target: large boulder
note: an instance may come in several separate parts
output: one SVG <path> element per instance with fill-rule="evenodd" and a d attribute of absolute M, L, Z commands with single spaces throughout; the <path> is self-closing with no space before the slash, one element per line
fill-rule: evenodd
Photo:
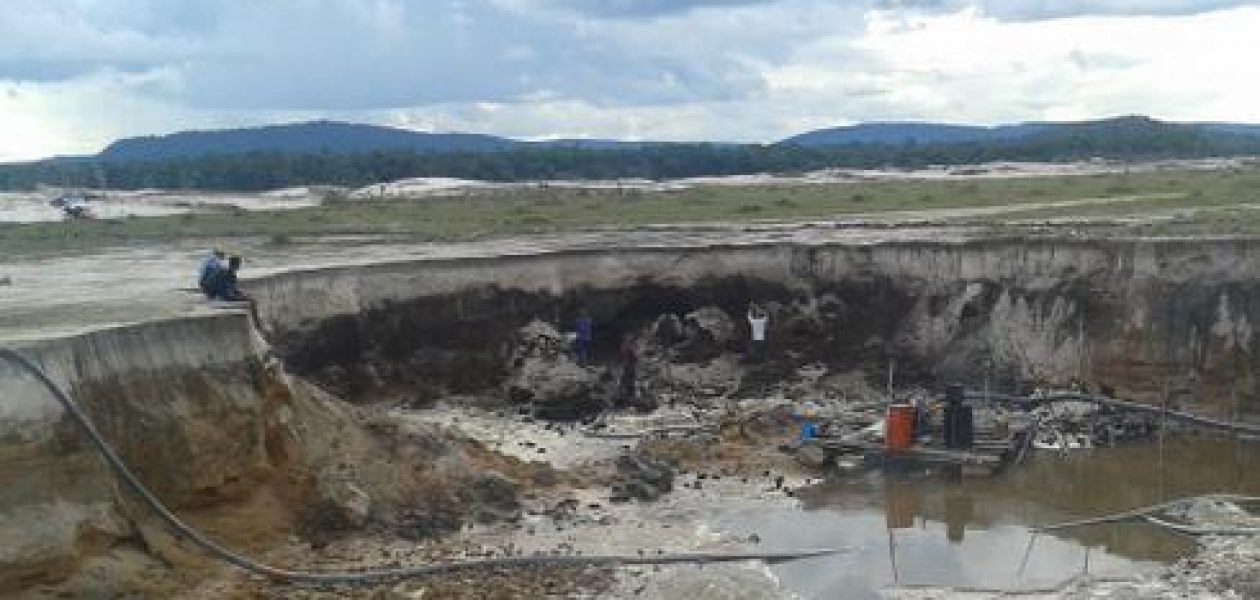
<path fill-rule="evenodd" d="M 480 475 L 470 483 L 469 492 L 474 507 L 474 517 L 480 522 L 485 523 L 504 520 L 513 521 L 520 517 L 521 507 L 518 497 L 519 483 L 496 471 L 489 471 Z"/>
<path fill-rule="evenodd" d="M 536 415 L 546 418 L 563 419 L 577 418 L 600 410 L 605 404 L 607 381 L 600 370 L 578 365 L 567 348 L 567 340 L 551 325 L 536 321 L 518 331 L 515 349 L 510 365 L 511 370 L 505 384 L 505 392 L 509 401 L 516 404 L 530 405 Z"/>
<path fill-rule="evenodd" d="M 632 499 L 643 501 L 653 501 L 672 491 L 675 474 L 673 466 L 665 462 L 637 454 L 626 454 L 617 459 L 617 475 L 611 487 L 611 501 L 622 502 Z"/>
<path fill-rule="evenodd" d="M 559 419 L 576 418 L 599 410 L 604 405 L 601 379 L 597 371 L 579 366 L 570 359 L 549 360 L 539 359 L 528 359 L 509 377 L 506 386 L 508 399 L 515 404 L 529 404 L 539 417 Z"/>
<path fill-rule="evenodd" d="M 352 476 L 328 473 L 317 477 L 316 494 L 314 501 L 314 517 L 319 520 L 318 526 L 332 530 L 349 530 L 361 528 L 368 522 L 372 504 L 371 497 Z"/>
<path fill-rule="evenodd" d="M 715 358 L 728 351 L 735 349 L 738 336 L 738 330 L 733 320 L 721 309 L 709 306 L 698 309 L 687 314 L 683 320 L 683 341 L 674 347 L 674 357 L 681 362 L 704 362 Z"/>

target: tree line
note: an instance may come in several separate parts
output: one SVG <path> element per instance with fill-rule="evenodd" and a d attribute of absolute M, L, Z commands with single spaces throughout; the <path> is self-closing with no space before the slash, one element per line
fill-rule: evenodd
<path fill-rule="evenodd" d="M 506 182 L 551 179 L 663 179 L 760 173 L 790 173 L 832 168 L 920 168 L 933 165 L 971 165 L 996 161 L 1068 161 L 1101 158 L 1120 160 L 1260 155 L 1260 138 L 1166 126 L 1079 131 L 1066 129 L 1016 140 L 935 144 L 856 144 L 841 146 L 807 147 L 788 145 L 661 144 L 609 149 L 537 147 L 494 152 L 425 153 L 409 151 L 380 151 L 350 154 L 323 153 L 301 154 L 268 152 L 143 161 L 115 161 L 96 159 L 54 159 L 29 163 L 0 165 L 0 190 L 29 190 L 41 185 L 83 188 L 120 189 L 148 188 L 253 191 L 308 185 L 358 186 L 413 177 L 448 177 Z"/>

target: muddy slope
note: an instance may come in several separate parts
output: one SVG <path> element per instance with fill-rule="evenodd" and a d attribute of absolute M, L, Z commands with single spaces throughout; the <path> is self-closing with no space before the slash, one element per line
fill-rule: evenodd
<path fill-rule="evenodd" d="M 87 410 L 100 432 L 142 480 L 177 514 L 229 547 L 256 555 L 296 537 L 318 545 L 345 532 L 375 530 L 421 540 L 458 527 L 478 508 L 470 491 L 487 470 L 527 478 L 533 471 L 440 429 L 402 425 L 360 410 L 284 372 L 244 313 L 151 322 L 35 343 L 22 349 Z M 178 543 L 137 499 L 122 491 L 71 418 L 35 380 L 6 363 L 0 366 L 0 549 L 0 595 L 64 579 L 94 559 L 143 551 L 176 569 L 161 575 L 194 579 L 219 567 L 187 544 Z M 88 589 L 117 581 L 86 583 Z"/>

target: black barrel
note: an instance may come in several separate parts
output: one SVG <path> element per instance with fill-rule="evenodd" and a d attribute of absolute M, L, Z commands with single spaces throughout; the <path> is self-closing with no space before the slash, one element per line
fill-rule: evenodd
<path fill-rule="evenodd" d="M 973 447 L 974 437 L 974 418 L 973 407 L 968 404 L 954 403 L 950 402 L 945 406 L 943 427 L 946 447 L 953 450 L 968 450 Z"/>
<path fill-rule="evenodd" d="M 957 406 L 962 404 L 964 400 L 964 387 L 959 384 L 951 384 L 946 386 L 945 393 L 945 399 L 948 406 Z"/>

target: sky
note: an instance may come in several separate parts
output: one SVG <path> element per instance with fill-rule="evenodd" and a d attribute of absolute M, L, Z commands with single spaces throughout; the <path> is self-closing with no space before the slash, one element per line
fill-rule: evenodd
<path fill-rule="evenodd" d="M 1260 0 L 38 0 L 5 0 L 0 9 L 0 162 L 95 152 L 120 137 L 319 119 L 334 119 L 433 131 L 479 132 L 531 139 L 562 137 L 770 142 L 810 129 L 870 121 L 917 120 L 985 124 L 1143 114 L 1165 119 L 1260 122 Z"/>

